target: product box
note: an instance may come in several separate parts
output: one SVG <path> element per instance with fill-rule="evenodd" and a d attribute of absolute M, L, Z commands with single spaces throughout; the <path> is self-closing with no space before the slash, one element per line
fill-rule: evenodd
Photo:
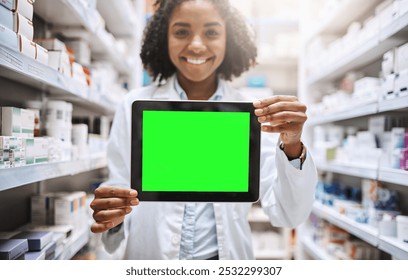
<path fill-rule="evenodd" d="M 13 31 L 0 24 L 0 45 L 4 45 L 10 48 L 15 50 L 19 50 L 19 41 L 18 34 L 17 34 Z"/>
<path fill-rule="evenodd" d="M 71 77 L 76 81 L 82 85 L 87 86 L 87 79 L 82 65 L 76 62 L 74 62 L 72 63 L 71 72 Z"/>
<path fill-rule="evenodd" d="M 28 243 L 29 251 L 39 251 L 41 250 L 53 240 L 53 233 L 48 231 L 24 231 L 19 233 L 12 237 L 14 239 L 27 239 Z"/>
<path fill-rule="evenodd" d="M 374 77 L 364 77 L 354 82 L 354 88 L 353 97 L 359 97 L 369 99 L 373 99 L 377 100 L 378 94 L 380 90 L 381 79 Z"/>
<path fill-rule="evenodd" d="M 408 69 L 408 43 L 405 43 L 405 44 L 397 48 L 396 51 L 395 56 L 396 54 L 396 62 L 395 60 L 396 71 L 397 73 L 401 71 L 406 70 Z"/>
<path fill-rule="evenodd" d="M 91 62 L 91 49 L 88 42 L 85 40 L 68 40 L 64 43 L 66 43 L 67 48 L 71 49 L 74 54 L 75 58 L 75 61 L 82 65 L 89 66 L 90 66 Z"/>
<path fill-rule="evenodd" d="M 15 107 L 0 107 L 1 115 L 1 135 L 5 136 L 26 137 L 33 137 L 34 121 L 34 114 L 27 110 Z M 30 125 L 32 120 L 32 126 Z"/>
<path fill-rule="evenodd" d="M 2 5 L 13 12 L 17 12 L 22 15 L 26 18 L 32 21 L 33 15 L 33 6 L 34 0 L 0 0 L 0 4 Z"/>
<path fill-rule="evenodd" d="M 29 251 L 24 254 L 24 260 L 46 260 L 46 251 Z"/>
<path fill-rule="evenodd" d="M 67 51 L 67 49 L 65 43 L 60 40 L 56 38 L 37 38 L 33 40 L 35 42 L 43 47 L 49 51 Z"/>
<path fill-rule="evenodd" d="M 28 241 L 25 239 L 0 239 L 0 260 L 13 260 L 17 259 L 22 256 L 22 255 L 28 251 Z"/>
<path fill-rule="evenodd" d="M 36 60 L 41 63 L 45 65 L 48 65 L 48 50 L 36 43 L 34 43 L 36 48 L 35 57 Z"/>
<path fill-rule="evenodd" d="M 36 44 L 25 37 L 21 35 L 19 35 L 19 49 L 21 53 L 33 59 L 36 59 Z"/>
<path fill-rule="evenodd" d="M 372 16 L 368 18 L 363 22 L 363 26 L 360 33 L 360 36 L 358 37 L 359 45 L 361 45 L 365 43 L 376 36 L 378 36 L 380 28 L 379 27 L 379 18 L 376 16 Z"/>
<path fill-rule="evenodd" d="M 34 225 L 49 225 L 54 223 L 54 208 L 53 197 L 48 194 L 40 194 L 42 195 L 37 195 L 31 196 L 31 200 L 30 204 L 31 208 L 30 214 L 31 212 L 31 224 Z"/>
<path fill-rule="evenodd" d="M 401 71 L 396 75 L 395 79 L 394 88 L 394 92 L 400 97 L 407 96 L 408 94 L 408 68 L 406 69 Z"/>
<path fill-rule="evenodd" d="M 383 73 L 384 77 L 385 76 L 395 73 L 395 56 L 396 48 L 394 48 L 390 50 L 383 54 L 383 58 L 381 64 L 381 69 Z"/>
<path fill-rule="evenodd" d="M 19 108 L 11 107 L 0 107 L 1 119 L 0 127 L 1 129 L 0 134 L 4 136 L 20 136 L 21 130 L 20 110 Z"/>
<path fill-rule="evenodd" d="M 384 100 L 392 99 L 396 97 L 396 95 L 394 91 L 395 85 L 395 81 L 396 75 L 394 74 L 388 74 L 390 75 L 386 75 L 381 84 L 383 97 Z"/>
<path fill-rule="evenodd" d="M 71 66 L 69 58 L 69 54 L 65 51 L 48 51 L 48 58 L 49 56 L 48 64 L 50 67 L 58 71 L 68 77 L 71 77 Z"/>
<path fill-rule="evenodd" d="M 10 148 L 10 142 L 13 140 L 10 140 L 14 137 L 4 136 L 0 136 L 0 150 L 9 150 Z"/>
<path fill-rule="evenodd" d="M 31 21 L 20 14 L 16 12 L 13 12 L 4 7 L 5 6 L 0 5 L 0 24 L 1 24 L 7 28 L 25 37 L 30 40 L 32 40 L 34 31 L 33 28 L 33 24 Z"/>
<path fill-rule="evenodd" d="M 44 163 L 49 161 L 49 139 L 46 137 L 37 137 L 33 138 L 26 138 L 25 143 L 26 143 L 25 152 L 26 150 L 25 157 L 26 164 L 33 164 Z"/>

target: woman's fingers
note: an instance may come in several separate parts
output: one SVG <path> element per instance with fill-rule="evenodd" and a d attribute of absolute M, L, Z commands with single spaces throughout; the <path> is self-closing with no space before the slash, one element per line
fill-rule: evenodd
<path fill-rule="evenodd" d="M 96 189 L 94 193 L 96 198 L 103 198 L 120 197 L 124 198 L 129 197 L 137 197 L 138 194 L 136 190 L 131 189 L 131 190 L 123 188 L 113 187 L 101 187 Z"/>
<path fill-rule="evenodd" d="M 101 223 L 105 223 L 111 221 L 115 219 L 124 217 L 125 215 L 130 213 L 132 211 L 132 207 L 126 207 L 122 208 L 119 208 L 106 210 L 96 211 L 93 213 L 93 217 L 96 222 Z"/>
<path fill-rule="evenodd" d="M 118 198 L 115 197 L 111 198 L 96 198 L 91 202 L 90 206 L 94 211 L 98 210 L 102 210 L 116 208 L 121 208 L 127 206 L 135 206 L 139 204 L 139 199 L 136 197 L 122 198 Z"/>

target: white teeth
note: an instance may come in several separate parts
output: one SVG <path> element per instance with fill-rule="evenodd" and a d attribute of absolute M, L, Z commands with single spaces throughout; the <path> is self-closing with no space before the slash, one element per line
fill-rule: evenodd
<path fill-rule="evenodd" d="M 195 59 L 187 58 L 187 62 L 192 64 L 199 65 L 204 63 L 207 61 L 204 59 Z"/>

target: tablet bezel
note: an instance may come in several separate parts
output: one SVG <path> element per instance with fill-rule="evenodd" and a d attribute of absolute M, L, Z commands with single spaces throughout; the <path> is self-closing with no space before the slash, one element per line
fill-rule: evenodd
<path fill-rule="evenodd" d="M 138 197 L 140 201 L 189 202 L 255 202 L 259 200 L 260 162 L 260 125 L 254 113 L 254 108 L 252 102 L 231 102 L 209 101 L 181 101 L 137 100 L 132 103 L 131 146 L 131 187 L 138 191 Z M 206 192 L 160 191 L 143 191 L 142 184 L 142 151 L 143 139 L 142 135 L 143 113 L 145 110 L 168 111 L 233 112 L 246 112 L 250 113 L 250 132 L 248 192 Z"/>

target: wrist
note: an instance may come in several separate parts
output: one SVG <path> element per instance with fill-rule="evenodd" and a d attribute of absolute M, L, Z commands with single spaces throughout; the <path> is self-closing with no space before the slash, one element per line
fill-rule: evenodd
<path fill-rule="evenodd" d="M 286 144 L 282 142 L 280 142 L 279 146 L 280 148 L 285 154 L 288 158 L 288 160 L 290 160 L 298 158 L 301 156 L 304 149 L 304 146 L 302 142 L 300 141 L 299 141 L 295 143 Z"/>

